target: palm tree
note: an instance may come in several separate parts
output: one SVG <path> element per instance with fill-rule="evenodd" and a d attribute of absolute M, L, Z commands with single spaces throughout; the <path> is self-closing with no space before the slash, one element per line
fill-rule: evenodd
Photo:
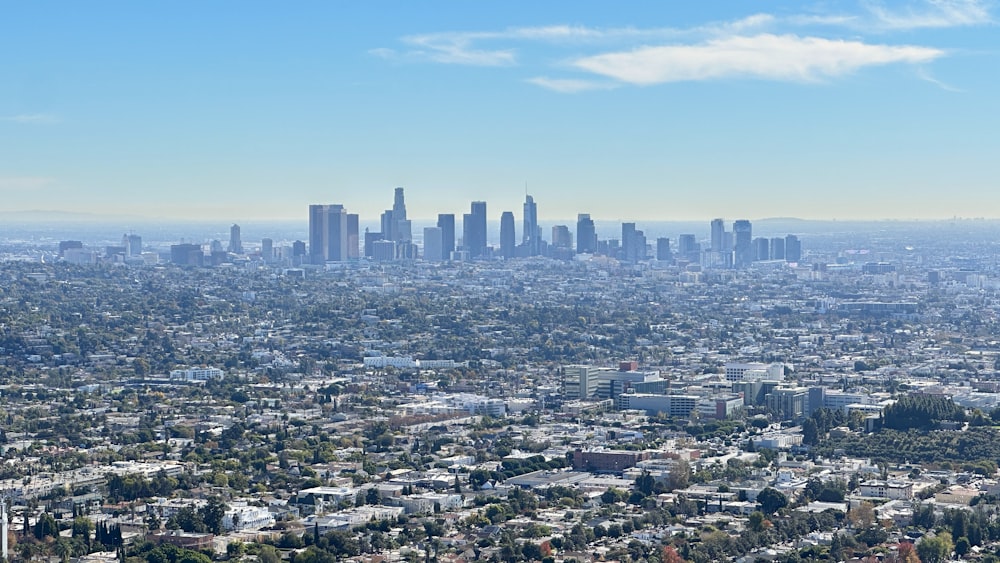
<path fill-rule="evenodd" d="M 53 545 L 52 550 L 55 555 L 59 557 L 62 563 L 68 563 L 70 557 L 73 553 L 72 545 L 67 541 L 63 539 L 57 539 Z"/>
<path fill-rule="evenodd" d="M 31 540 L 22 542 L 17 545 L 17 550 L 20 556 L 23 560 L 28 561 L 34 558 L 34 556 L 38 555 L 40 551 L 37 543 Z"/>

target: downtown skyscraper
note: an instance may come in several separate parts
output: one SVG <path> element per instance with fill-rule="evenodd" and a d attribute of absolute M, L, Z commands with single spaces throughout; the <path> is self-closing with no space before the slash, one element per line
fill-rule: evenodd
<path fill-rule="evenodd" d="M 309 205 L 309 255 L 311 264 L 322 264 L 328 261 L 345 261 L 349 259 L 349 240 L 348 219 L 345 207 L 339 204 L 332 204 L 328 205 Z"/>
<path fill-rule="evenodd" d="M 472 201 L 471 206 L 470 213 L 463 216 L 463 249 L 468 253 L 470 258 L 475 258 L 484 256 L 487 252 L 487 205 L 485 201 Z"/>
<path fill-rule="evenodd" d="M 525 201 L 523 207 L 523 224 L 522 243 L 525 248 L 525 255 L 530 256 L 537 256 L 541 254 L 541 231 L 538 225 L 537 212 L 537 205 L 531 195 L 526 195 Z"/>
<path fill-rule="evenodd" d="M 383 239 L 398 243 L 409 243 L 412 239 L 412 230 L 411 223 L 407 216 L 406 208 L 404 198 L 404 189 L 401 187 L 396 187 L 394 194 L 394 201 L 392 209 L 385 211 L 381 217 L 381 226 Z"/>
<path fill-rule="evenodd" d="M 737 268 L 744 268 L 749 266 L 753 262 L 752 231 L 752 225 L 750 220 L 736 220 L 733 225 L 734 249 L 734 266 Z"/>
<path fill-rule="evenodd" d="M 441 229 L 441 252 L 443 260 L 450 260 L 452 252 L 456 251 L 455 238 L 456 233 L 455 224 L 455 214 L 439 214 L 437 220 L 437 228 Z"/>
<path fill-rule="evenodd" d="M 500 255 L 507 260 L 516 256 L 516 244 L 515 221 L 513 213 L 509 211 L 502 212 L 500 223 Z"/>
<path fill-rule="evenodd" d="M 582 214 L 578 214 L 576 238 L 576 253 L 581 254 L 591 254 L 597 251 L 597 238 L 595 225 L 589 214 Z"/>

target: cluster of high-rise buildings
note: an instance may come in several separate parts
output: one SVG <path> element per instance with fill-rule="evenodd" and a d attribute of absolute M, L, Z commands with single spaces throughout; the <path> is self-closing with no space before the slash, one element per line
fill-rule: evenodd
<path fill-rule="evenodd" d="M 591 214 L 578 214 L 575 237 L 567 225 L 552 226 L 550 241 L 544 241 L 538 221 L 537 205 L 532 196 L 526 194 L 523 206 L 522 235 L 519 243 L 516 234 L 516 220 L 513 211 L 505 211 L 500 215 L 499 248 L 488 243 L 487 202 L 472 201 L 469 213 L 463 214 L 461 238 L 456 238 L 456 214 L 439 214 L 436 225 L 423 228 L 422 248 L 414 242 L 411 220 L 407 218 L 403 187 L 395 190 L 393 206 L 381 215 L 381 231 L 359 233 L 359 215 L 349 214 L 341 204 L 309 205 L 309 261 L 314 264 L 342 261 L 363 257 L 379 261 L 417 259 L 435 261 L 544 256 L 569 259 L 575 254 L 601 255 L 632 263 L 653 259 L 661 261 L 682 261 L 714 268 L 744 268 L 757 261 L 781 260 L 795 262 L 801 260 L 801 244 L 795 235 L 771 238 L 753 237 L 751 221 L 743 219 L 734 222 L 729 232 L 722 218 L 711 221 L 711 235 L 708 248 L 704 249 L 694 234 L 681 234 L 674 249 L 669 238 L 660 237 L 652 244 L 634 222 L 621 223 L 621 238 L 599 240 Z"/>

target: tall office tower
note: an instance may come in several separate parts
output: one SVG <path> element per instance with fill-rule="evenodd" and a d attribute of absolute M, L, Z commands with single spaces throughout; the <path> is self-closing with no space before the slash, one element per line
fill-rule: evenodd
<path fill-rule="evenodd" d="M 328 206 L 326 227 L 327 261 L 348 261 L 348 225 L 346 209 L 341 205 L 337 204 Z"/>
<path fill-rule="evenodd" d="M 359 214 L 346 214 L 347 226 L 347 259 L 356 259 L 360 258 L 359 243 Z"/>
<path fill-rule="evenodd" d="M 397 220 L 407 220 L 404 196 L 404 188 L 398 186 L 394 191 L 394 202 L 392 210 L 394 218 Z"/>
<path fill-rule="evenodd" d="M 397 247 L 396 242 L 382 239 L 373 243 L 373 259 L 379 262 L 392 261 L 396 259 L 396 249 Z"/>
<path fill-rule="evenodd" d="M 310 262 L 314 264 L 322 264 L 328 261 L 346 261 L 348 257 L 348 222 L 346 210 L 340 203 L 330 205 L 310 205 L 309 210 L 310 216 L 309 232 L 310 238 L 309 245 Z"/>
<path fill-rule="evenodd" d="M 321 264 L 325 262 L 326 253 L 326 245 L 325 241 L 326 231 L 326 205 L 313 204 L 309 206 L 309 262 L 315 264 Z"/>
<path fill-rule="evenodd" d="M 423 258 L 427 261 L 440 261 L 444 260 L 442 239 L 443 230 L 439 227 L 425 227 L 423 231 Z"/>
<path fill-rule="evenodd" d="M 647 240 L 643 230 L 636 230 L 634 236 L 632 243 L 632 247 L 634 252 L 634 261 L 642 261 L 648 259 L 647 248 Z"/>
<path fill-rule="evenodd" d="M 621 258 L 629 262 L 638 262 L 647 258 L 646 239 L 644 232 L 635 228 L 635 223 L 622 223 Z"/>
<path fill-rule="evenodd" d="M 369 232 L 367 228 L 364 234 L 364 256 L 367 258 L 374 258 L 374 244 L 375 242 L 384 240 L 384 233 L 380 232 Z"/>
<path fill-rule="evenodd" d="M 595 225 L 589 214 L 578 214 L 576 251 L 578 254 L 585 253 L 595 253 L 597 249 L 597 239 Z"/>
<path fill-rule="evenodd" d="M 266 263 L 270 263 L 274 258 L 273 244 L 273 240 L 269 238 L 263 238 L 261 242 L 261 259 Z"/>
<path fill-rule="evenodd" d="M 527 195 L 523 207 L 523 224 L 522 243 L 526 248 L 528 256 L 536 256 L 541 253 L 540 234 L 537 218 L 537 205 L 534 201 L 532 196 Z"/>
<path fill-rule="evenodd" d="M 672 256 L 670 246 L 670 238 L 662 237 L 657 239 L 657 248 L 656 255 L 658 261 L 668 261 L 672 260 Z"/>
<path fill-rule="evenodd" d="M 125 253 L 126 257 L 133 256 L 140 256 L 142 251 L 142 237 L 134 234 L 127 234 L 122 236 L 122 245 L 125 249 Z"/>
<path fill-rule="evenodd" d="M 699 262 L 700 254 L 700 247 L 694 234 L 681 234 L 678 238 L 678 254 L 680 258 L 689 262 Z"/>
<path fill-rule="evenodd" d="M 383 218 L 383 233 L 386 234 L 386 240 L 391 240 L 399 243 L 403 243 L 412 241 L 412 236 L 411 223 L 407 216 L 404 198 L 404 189 L 401 187 L 395 187 L 393 209 L 385 211 L 388 215 L 389 225 L 387 231 L 385 215 Z"/>
<path fill-rule="evenodd" d="M 502 257 L 506 259 L 513 258 L 515 255 L 516 235 L 515 230 L 515 221 L 513 213 L 509 211 L 502 212 L 500 223 L 500 253 Z"/>
<path fill-rule="evenodd" d="M 552 227 L 552 247 L 564 249 L 567 248 L 572 248 L 573 241 L 572 240 L 572 235 L 567 226 L 563 225 L 557 225 Z"/>
<path fill-rule="evenodd" d="M 801 261 L 801 243 L 796 235 L 787 235 L 784 242 L 785 256 L 785 260 L 789 262 L 797 262 Z"/>
<path fill-rule="evenodd" d="M 750 220 L 736 220 L 733 225 L 734 241 L 734 266 L 737 268 L 744 268 L 750 265 L 753 260 L 752 237 L 752 226 Z"/>
<path fill-rule="evenodd" d="M 753 260 L 758 261 L 771 260 L 770 251 L 770 243 L 769 239 L 762 237 L 753 238 Z"/>
<path fill-rule="evenodd" d="M 773 260 L 785 260 L 785 239 L 780 237 L 770 238 L 770 258 Z"/>
<path fill-rule="evenodd" d="M 724 247 L 725 231 L 724 222 L 722 218 L 716 218 L 711 221 L 711 228 L 710 251 L 718 253 L 728 249 Z"/>
<path fill-rule="evenodd" d="M 633 262 L 635 261 L 635 241 L 634 241 L 636 233 L 635 223 L 621 223 L 621 254 L 620 258 L 626 261 Z"/>
<path fill-rule="evenodd" d="M 442 244 L 441 242 L 442 259 L 446 260 L 450 259 L 451 253 L 455 251 L 455 214 L 438 214 L 437 227 L 441 229 Z"/>
<path fill-rule="evenodd" d="M 307 255 L 306 250 L 306 243 L 300 240 L 295 240 L 292 245 L 292 254 L 293 258 L 302 257 Z"/>
<path fill-rule="evenodd" d="M 230 238 L 228 248 L 228 252 L 238 254 L 243 254 L 243 249 L 241 239 L 241 230 L 239 224 L 233 224 L 230 229 Z"/>
<path fill-rule="evenodd" d="M 396 237 L 396 224 L 394 219 L 392 209 L 383 211 L 380 217 L 381 228 L 381 232 L 383 235 L 383 240 L 395 241 Z"/>
<path fill-rule="evenodd" d="M 480 201 L 473 201 L 471 204 L 471 212 L 463 216 L 463 249 L 468 252 L 470 258 L 476 258 L 486 254 L 487 242 L 487 236 L 486 219 L 487 207 L 486 202 Z"/>

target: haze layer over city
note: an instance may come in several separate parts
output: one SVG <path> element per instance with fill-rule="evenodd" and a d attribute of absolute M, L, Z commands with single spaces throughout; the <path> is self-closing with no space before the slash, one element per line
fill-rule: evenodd
<path fill-rule="evenodd" d="M 78 563 L 387 563 L 796 562 L 925 563 L 1000 561 L 1000 224 L 996 4 L 974 0 L 844 3 L 482 3 L 38 2 L 0 6 L 0 557 L 7 561 Z"/>

